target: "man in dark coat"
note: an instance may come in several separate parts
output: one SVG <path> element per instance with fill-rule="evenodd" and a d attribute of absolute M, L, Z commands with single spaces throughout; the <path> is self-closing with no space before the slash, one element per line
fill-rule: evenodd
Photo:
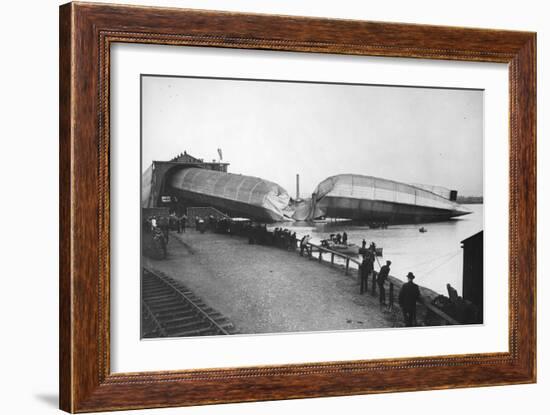
<path fill-rule="evenodd" d="M 185 233 L 186 231 L 186 226 L 187 216 L 184 214 L 183 214 L 179 217 L 178 224 L 178 233 Z"/>
<path fill-rule="evenodd" d="M 162 232 L 164 236 L 165 241 L 168 242 L 169 238 L 169 230 L 170 226 L 169 217 L 163 215 L 162 217 L 161 215 L 157 222 L 159 228 Z"/>
<path fill-rule="evenodd" d="M 382 266 L 378 274 L 377 281 L 377 283 L 379 287 L 379 301 L 381 305 L 385 305 L 386 304 L 385 299 L 386 298 L 385 293 L 385 286 L 384 288 L 385 283 L 388 278 L 390 270 L 391 261 L 387 260 L 385 265 Z"/>
<path fill-rule="evenodd" d="M 419 287 L 413 281 L 415 277 L 413 273 L 409 272 L 407 275 L 408 282 L 403 285 L 400 291 L 398 300 L 403 313 L 404 320 L 406 327 L 411 327 L 416 325 L 416 303 L 420 296 Z"/>
<path fill-rule="evenodd" d="M 367 291 L 368 278 L 372 274 L 373 270 L 373 264 L 366 255 L 365 255 L 362 262 L 360 266 L 360 294 L 362 294 Z"/>

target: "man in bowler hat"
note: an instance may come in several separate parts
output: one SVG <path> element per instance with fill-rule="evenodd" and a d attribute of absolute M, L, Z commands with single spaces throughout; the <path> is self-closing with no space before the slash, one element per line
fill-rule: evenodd
<path fill-rule="evenodd" d="M 408 328 L 416 325 L 416 303 L 420 296 L 419 287 L 413 281 L 415 277 L 413 273 L 409 272 L 407 275 L 408 282 L 403 285 L 400 291 L 398 300 L 402 310 L 405 324 Z"/>

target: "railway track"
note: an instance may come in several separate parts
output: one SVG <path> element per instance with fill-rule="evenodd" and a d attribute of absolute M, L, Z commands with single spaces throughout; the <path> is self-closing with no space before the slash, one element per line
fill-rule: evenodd
<path fill-rule="evenodd" d="M 142 320 L 142 338 L 174 337 L 226 335 L 238 333 L 230 321 L 218 312 L 207 305 L 182 284 L 170 277 L 158 272 L 142 268 L 141 292 Z"/>

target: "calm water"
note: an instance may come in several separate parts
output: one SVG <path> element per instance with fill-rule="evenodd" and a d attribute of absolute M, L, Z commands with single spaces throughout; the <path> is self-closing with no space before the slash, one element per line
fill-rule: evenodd
<path fill-rule="evenodd" d="M 282 226 L 296 232 L 299 238 L 306 234 L 311 234 L 313 243 L 319 243 L 323 239 L 328 238 L 329 234 L 346 231 L 348 235 L 348 241 L 360 245 L 364 237 L 369 245 L 373 240 L 378 246 L 383 248 L 384 257 L 379 259 L 381 265 L 387 260 L 392 260 L 391 275 L 404 280 L 406 275 L 410 270 L 416 277 L 415 282 L 443 294 L 447 294 L 446 284 L 450 283 L 461 296 L 462 288 L 462 254 L 461 241 L 483 229 L 483 204 L 467 205 L 474 213 L 460 218 L 444 222 L 413 225 L 400 225 L 390 226 L 386 229 L 370 229 L 365 226 L 353 226 L 348 223 L 299 224 L 291 223 L 276 224 L 269 229 Z M 418 232 L 422 225 L 429 231 L 425 233 Z M 375 263 L 375 269 L 379 268 Z"/>

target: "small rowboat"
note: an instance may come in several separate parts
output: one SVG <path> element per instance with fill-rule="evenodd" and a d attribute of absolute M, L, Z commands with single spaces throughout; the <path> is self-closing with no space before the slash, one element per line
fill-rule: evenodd
<path fill-rule="evenodd" d="M 327 248 L 347 255 L 358 255 L 359 253 L 359 246 L 358 246 L 354 244 L 346 244 L 348 245 L 332 243 L 331 245 L 330 242 Z"/>
<path fill-rule="evenodd" d="M 375 255 L 381 257 L 383 256 L 383 248 L 379 247 L 362 248 L 357 245 L 353 243 L 345 244 L 336 242 L 335 237 L 334 239 L 331 234 L 331 238 L 327 239 L 321 240 L 321 246 L 328 249 L 344 254 L 349 255 L 353 255 L 366 254 L 370 250 L 374 249 Z"/>
<path fill-rule="evenodd" d="M 375 249 L 375 253 L 377 257 L 382 257 L 383 255 L 383 248 L 381 247 L 376 247 Z M 358 253 L 362 255 L 367 253 L 370 249 L 368 248 L 361 248 Z"/>
<path fill-rule="evenodd" d="M 353 244 L 339 244 L 332 242 L 329 240 L 326 244 L 322 244 L 323 247 L 348 255 L 355 255 L 364 254 L 370 251 L 366 248 L 361 248 L 357 245 L 352 243 Z M 377 247 L 375 251 L 376 256 L 381 257 L 383 256 L 383 248 Z"/>

